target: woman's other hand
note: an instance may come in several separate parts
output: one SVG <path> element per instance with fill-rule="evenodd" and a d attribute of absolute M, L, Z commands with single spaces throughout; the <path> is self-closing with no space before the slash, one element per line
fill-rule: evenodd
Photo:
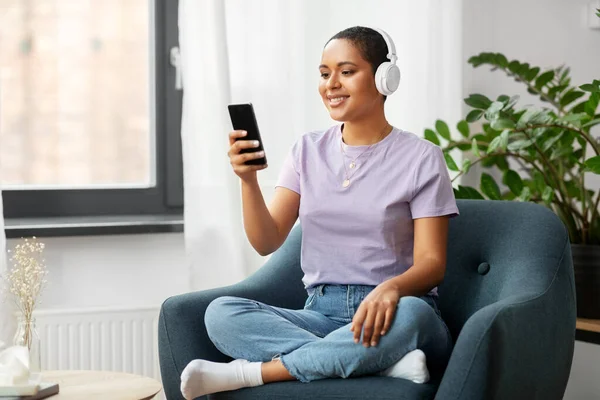
<path fill-rule="evenodd" d="M 376 346 L 381 336 L 385 335 L 389 330 L 394 318 L 396 310 L 400 297 L 398 290 L 389 282 L 383 282 L 370 292 L 361 303 L 352 321 L 350 329 L 354 334 L 354 342 L 359 343 L 362 331 L 363 337 L 362 343 L 365 347 Z"/>

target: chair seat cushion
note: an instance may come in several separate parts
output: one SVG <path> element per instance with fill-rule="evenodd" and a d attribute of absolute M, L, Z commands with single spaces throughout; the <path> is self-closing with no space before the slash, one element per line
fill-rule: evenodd
<path fill-rule="evenodd" d="M 368 377 L 341 379 L 328 379 L 304 383 L 296 381 L 271 383 L 258 387 L 241 389 L 236 391 L 216 393 L 208 396 L 208 400 L 268 400 L 291 399 L 311 399 L 362 400 L 366 399 L 399 400 L 433 399 L 440 383 L 431 381 L 426 384 L 417 384 L 404 379 L 368 376 Z"/>

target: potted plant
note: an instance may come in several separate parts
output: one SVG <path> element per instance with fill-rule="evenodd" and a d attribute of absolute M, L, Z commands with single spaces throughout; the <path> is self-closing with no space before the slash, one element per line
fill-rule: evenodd
<path fill-rule="evenodd" d="M 455 126 L 462 137 L 460 141 L 452 138 L 448 125 L 442 120 L 435 121 L 435 129 L 425 129 L 425 138 L 442 148 L 449 170 L 457 172 L 452 181 L 467 173 L 473 165 L 480 164 L 483 168 L 499 170 L 506 189 L 502 190 L 492 174 L 482 172 L 479 189 L 462 185 L 454 189 L 456 198 L 531 201 L 547 206 L 559 216 L 567 228 L 572 247 L 576 284 L 578 317 L 600 319 L 600 190 L 590 190 L 586 184 L 586 173 L 600 174 L 600 141 L 590 133 L 593 127 L 600 124 L 600 115 L 597 110 L 600 102 L 600 80 L 577 86 L 572 85 L 568 67 L 543 70 L 539 67 L 515 60 L 509 61 L 503 54 L 485 52 L 472 57 L 467 61 L 474 67 L 489 65 L 493 71 L 500 71 L 526 86 L 528 92 L 540 98 L 548 106 L 540 107 L 520 107 L 518 96 L 501 95 L 495 101 L 481 94 L 472 94 L 463 101 L 473 109 Z M 464 160 L 459 167 L 450 152 L 464 152 Z"/>

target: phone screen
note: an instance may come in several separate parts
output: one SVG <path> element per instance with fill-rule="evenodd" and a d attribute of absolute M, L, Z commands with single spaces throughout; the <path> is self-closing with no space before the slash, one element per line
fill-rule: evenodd
<path fill-rule="evenodd" d="M 259 147 L 247 149 L 242 149 L 240 153 L 254 152 L 264 150 L 262 141 L 252 103 L 247 103 L 245 104 L 233 104 L 228 106 L 230 116 L 232 124 L 234 130 L 244 130 L 248 133 L 245 137 L 236 139 L 239 140 L 259 140 Z M 245 165 L 262 165 L 267 163 L 266 156 L 261 158 L 250 160 L 245 162 Z"/>

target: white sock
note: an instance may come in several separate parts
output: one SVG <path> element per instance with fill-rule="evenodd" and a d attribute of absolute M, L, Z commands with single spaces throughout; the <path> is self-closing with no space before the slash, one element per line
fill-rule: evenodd
<path fill-rule="evenodd" d="M 407 379 L 417 383 L 426 383 L 429 379 L 429 372 L 426 365 L 426 357 L 422 350 L 417 349 L 406 354 L 404 357 L 387 369 L 377 373 L 377 375 L 391 377 Z"/>
<path fill-rule="evenodd" d="M 181 391 L 186 400 L 192 400 L 200 396 L 217 392 L 233 390 L 241 388 L 263 385 L 261 370 L 261 362 L 250 362 L 246 360 L 237 359 L 228 363 L 218 363 L 197 359 L 190 362 L 181 374 Z"/>

